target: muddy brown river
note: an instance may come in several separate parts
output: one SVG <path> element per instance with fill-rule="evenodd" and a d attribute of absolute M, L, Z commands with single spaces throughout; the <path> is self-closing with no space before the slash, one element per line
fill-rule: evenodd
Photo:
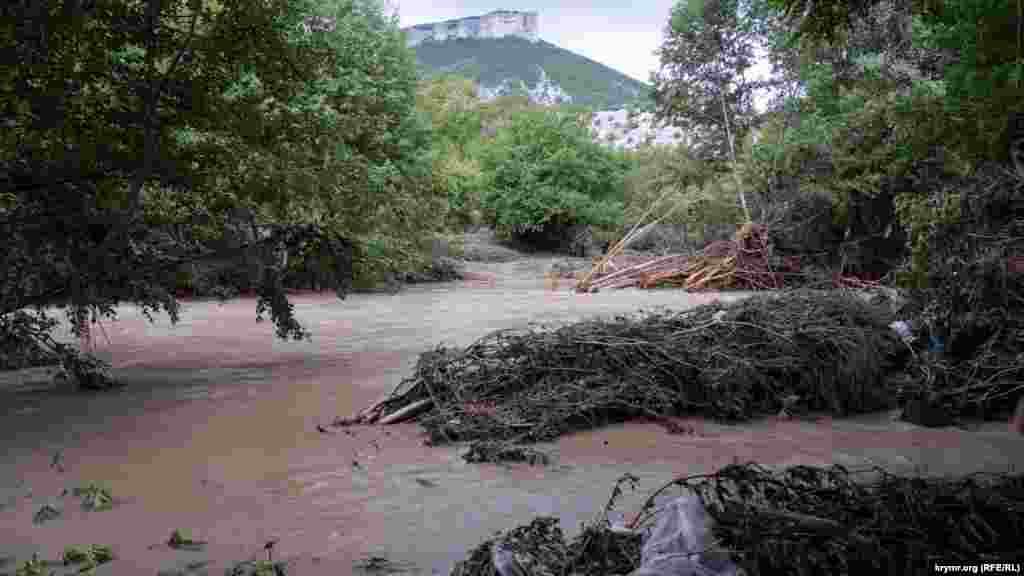
<path fill-rule="evenodd" d="M 410 371 L 420 352 L 442 343 L 466 345 L 494 329 L 620 313 L 661 306 L 680 308 L 743 295 L 694 295 L 676 291 L 624 290 L 581 295 L 545 284 L 543 274 L 552 261 L 535 259 L 498 264 L 471 264 L 471 280 L 408 288 L 396 295 L 360 294 L 341 301 L 330 295 L 294 296 L 297 316 L 314 335 L 310 343 L 275 340 L 270 322 L 255 323 L 255 301 L 184 302 L 181 321 L 173 327 L 164 316 L 151 323 L 129 305 L 93 339 L 100 355 L 108 356 L 125 388 L 91 396 L 6 380 L 0 391 L 0 574 L 34 554 L 55 559 L 69 545 L 108 544 L 118 557 L 96 574 L 152 574 L 204 562 L 207 573 L 222 574 L 230 562 L 264 555 L 263 543 L 277 539 L 275 558 L 292 559 L 295 575 L 354 574 L 359 563 L 376 556 L 409 574 L 444 574 L 470 549 L 499 530 L 511 529 L 539 515 L 558 515 L 569 536 L 601 510 L 617 477 L 629 471 L 641 479 L 640 492 L 627 498 L 619 509 L 632 512 L 647 493 L 678 475 L 711 471 L 728 463 L 753 460 L 769 466 L 840 463 L 853 467 L 880 465 L 898 473 L 951 474 L 1019 469 L 1024 465 L 1024 441 L 996 423 L 976 430 L 924 429 L 893 421 L 892 413 L 817 422 L 764 420 L 735 427 L 694 420 L 696 435 L 669 435 L 656 424 L 636 423 L 572 435 L 544 448 L 556 456 L 548 468 L 467 464 L 460 459 L 461 447 L 425 447 L 416 424 L 318 432 L 316 426 L 364 407 L 388 392 Z M 113 510 L 86 513 L 61 491 L 90 482 L 105 483 L 116 497 Z M 173 551 L 161 545 L 176 528 L 210 544 L 201 552 Z M 64 516 L 37 526 L 32 517 L 47 502 L 62 508 Z M 51 466 L 58 450 L 62 455 L 63 473 Z"/>

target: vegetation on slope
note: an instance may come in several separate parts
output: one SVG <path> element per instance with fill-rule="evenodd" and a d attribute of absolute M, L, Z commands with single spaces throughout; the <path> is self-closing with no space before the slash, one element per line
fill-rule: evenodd
<path fill-rule="evenodd" d="M 531 88 L 541 81 L 541 67 L 549 80 L 573 97 L 573 103 L 584 105 L 597 109 L 617 109 L 648 99 L 649 86 L 595 61 L 544 41 L 532 42 L 515 36 L 491 39 L 458 39 L 441 42 L 428 41 L 415 46 L 416 58 L 422 73 L 428 76 L 444 73 L 456 73 L 469 78 L 488 88 L 494 88 L 504 84 L 512 88 L 514 93 L 520 82 Z"/>

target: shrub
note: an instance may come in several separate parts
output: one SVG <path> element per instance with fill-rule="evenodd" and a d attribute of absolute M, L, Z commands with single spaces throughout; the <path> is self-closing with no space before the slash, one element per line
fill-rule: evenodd
<path fill-rule="evenodd" d="M 629 164 L 624 154 L 609 150 L 594 142 L 576 115 L 552 110 L 527 110 L 513 115 L 510 123 L 485 147 L 481 158 L 486 177 L 487 188 L 482 201 L 484 220 L 502 237 L 519 239 L 529 244 L 563 235 L 574 226 L 618 227 L 622 222 L 622 181 Z"/>

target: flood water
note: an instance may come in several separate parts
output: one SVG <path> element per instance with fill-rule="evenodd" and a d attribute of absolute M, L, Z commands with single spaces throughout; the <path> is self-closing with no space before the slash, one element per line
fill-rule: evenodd
<path fill-rule="evenodd" d="M 153 574 L 203 561 L 209 574 L 222 574 L 231 562 L 264 555 L 263 544 L 276 539 L 275 558 L 292 558 L 296 574 L 351 574 L 359 562 L 378 556 L 411 574 L 444 574 L 473 547 L 497 531 L 514 528 L 538 515 L 557 515 L 570 536 L 602 509 L 617 478 L 627 472 L 639 476 L 641 492 L 628 497 L 620 509 L 633 512 L 646 494 L 678 475 L 707 472 L 733 462 L 754 460 L 766 465 L 819 464 L 882 465 L 897 473 L 947 474 L 1023 468 L 1024 442 L 995 424 L 980 431 L 922 429 L 893 421 L 890 414 L 812 423 L 769 420 L 733 427 L 693 420 L 696 435 L 668 435 L 659 425 L 634 423 L 573 435 L 545 448 L 556 456 L 547 468 L 465 464 L 459 447 L 425 447 L 416 424 L 319 432 L 315 425 L 356 412 L 392 390 L 410 371 L 419 353 L 443 343 L 466 345 L 494 329 L 633 311 L 643 307 L 687 307 L 718 298 L 675 291 L 619 291 L 580 295 L 544 286 L 542 260 L 476 265 L 474 280 L 408 288 L 397 295 L 363 294 L 340 301 L 326 294 L 293 297 L 298 318 L 314 334 L 311 342 L 276 341 L 270 322 L 255 323 L 255 301 L 185 303 L 180 324 L 173 326 L 162 316 L 152 325 L 132 307 L 121 307 L 118 322 L 106 322 L 93 341 L 127 387 L 107 393 L 85 394 L 0 384 L 0 559 L 56 558 L 69 545 L 111 544 L 118 558 L 97 574 Z M 91 482 L 107 484 L 115 497 L 115 508 L 102 512 L 83 512 L 62 490 Z M 176 528 L 210 544 L 201 552 L 178 552 L 161 545 Z M 63 517 L 36 526 L 32 515 L 47 502 L 62 508 Z M 63 472 L 50 466 L 59 450 Z M 10 561 L 0 572 L 14 572 Z"/>

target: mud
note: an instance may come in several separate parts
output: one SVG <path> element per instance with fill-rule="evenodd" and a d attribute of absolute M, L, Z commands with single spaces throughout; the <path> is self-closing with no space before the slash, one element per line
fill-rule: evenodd
<path fill-rule="evenodd" d="M 265 555 L 263 543 L 276 539 L 275 558 L 293 559 L 297 574 L 350 574 L 358 561 L 380 556 L 411 574 L 447 573 L 453 562 L 495 531 L 512 528 L 539 514 L 558 514 L 570 536 L 602 509 L 616 478 L 628 471 L 640 477 L 643 493 L 680 474 L 707 472 L 732 462 L 754 460 L 769 465 L 815 464 L 880 465 L 898 473 L 944 474 L 1007 470 L 1024 465 L 1024 441 L 996 425 L 979 430 L 923 429 L 893 421 L 893 414 L 814 422 L 766 420 L 733 428 L 695 419 L 692 435 L 668 435 L 659 425 L 636 423 L 573 435 L 543 448 L 555 455 L 555 464 L 546 468 L 465 464 L 459 447 L 426 448 L 415 424 L 320 433 L 315 426 L 359 409 L 390 391 L 409 372 L 419 353 L 442 342 L 464 346 L 491 330 L 634 311 L 643 307 L 684 307 L 743 295 L 692 295 L 674 291 L 616 291 L 579 295 L 545 277 L 552 261 L 535 259 L 494 264 L 472 263 L 466 281 L 409 288 L 396 295 L 354 295 L 342 302 L 329 295 L 295 296 L 296 314 L 313 335 L 312 342 L 276 341 L 270 322 L 255 323 L 255 301 L 185 303 L 179 325 L 160 317 L 152 324 L 130 306 L 93 338 L 99 354 L 108 356 L 125 388 L 93 395 L 51 389 L 40 378 L 14 386 L 11 374 L 0 379 L 0 558 L 58 557 L 65 545 L 112 544 L 118 559 L 96 574 L 150 574 L 208 560 L 207 572 L 219 575 L 230 562 Z M 88 482 L 105 482 L 116 496 L 114 510 L 86 513 L 61 491 Z M 161 545 L 175 528 L 211 543 L 202 552 L 178 552 Z M 32 515 L 48 501 L 63 508 L 63 518 L 34 525 Z M 634 509 L 645 494 L 628 497 L 622 509 Z M 63 472 L 51 466 L 59 450 Z"/>

